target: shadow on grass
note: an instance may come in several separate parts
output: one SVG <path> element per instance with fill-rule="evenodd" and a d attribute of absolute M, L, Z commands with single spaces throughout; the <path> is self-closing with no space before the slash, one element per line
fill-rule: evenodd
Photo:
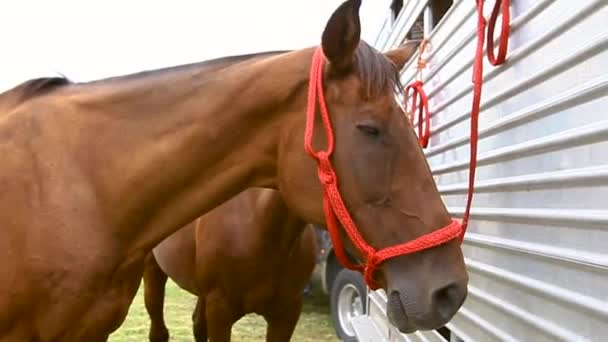
<path fill-rule="evenodd" d="M 312 293 L 308 295 L 304 295 L 303 307 L 302 311 L 306 313 L 317 313 L 326 315 L 330 315 L 330 307 L 329 298 L 322 290 L 319 285 L 313 282 L 312 289 Z"/>

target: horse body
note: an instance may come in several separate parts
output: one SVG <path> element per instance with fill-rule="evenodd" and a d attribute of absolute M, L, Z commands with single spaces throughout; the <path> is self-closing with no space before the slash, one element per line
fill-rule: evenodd
<path fill-rule="evenodd" d="M 166 235 L 200 214 L 229 198 L 245 184 L 268 185 L 267 167 L 258 166 L 274 136 L 250 142 L 253 128 L 247 132 L 243 112 L 253 115 L 252 110 L 266 107 L 259 103 L 233 107 L 233 112 L 223 109 L 225 98 L 248 94 L 233 86 L 249 82 L 258 71 L 249 67 L 250 72 L 224 75 L 227 79 L 242 78 L 227 87 L 224 81 L 202 80 L 200 90 L 186 95 L 178 92 L 191 92 L 192 71 L 179 73 L 173 78 L 171 94 L 148 94 L 154 89 L 161 87 L 162 78 L 150 80 L 142 87 L 113 89 L 113 81 L 57 88 L 25 102 L 21 102 L 0 120 L 0 153 L 4 156 L 0 172 L 0 217 L 3 227 L 3 272 L 0 276 L 1 309 L 0 336 L 18 334 L 43 340 L 95 340 L 103 330 L 102 339 L 117 328 L 123 320 L 140 281 L 145 254 Z M 197 96 L 206 103 L 205 109 L 190 111 L 174 98 L 184 101 Z M 157 100 L 145 103 L 137 96 L 153 96 Z M 172 200 L 165 200 L 166 188 L 173 188 Z M 225 151 L 240 151 L 226 159 Z M 222 118 L 210 118 L 221 110 Z M 218 100 L 216 92 L 225 93 Z M 175 209 L 180 215 L 168 214 Z M 272 104 L 267 95 L 262 99 Z M 208 126 L 212 119 L 217 125 Z"/>
<path fill-rule="evenodd" d="M 26 340 L 55 341 L 102 341 L 123 322 L 141 278 L 145 256 L 160 242 L 180 228 L 249 187 L 265 187 L 279 189 L 289 209 L 308 222 L 323 224 L 322 190 L 314 162 L 303 148 L 309 74 L 314 47 L 291 52 L 254 55 L 81 84 L 44 80 L 0 95 L 0 222 L 0 341 Z M 383 55 L 359 40 L 360 28 L 358 13 L 360 1 L 348 0 L 329 19 L 321 41 L 327 57 L 325 92 L 336 139 L 336 151 L 331 157 L 340 180 L 340 191 L 363 237 L 377 249 L 413 240 L 451 222 L 414 133 L 394 97 L 397 69 L 412 55 L 412 48 L 397 49 Z M 459 244 L 453 240 L 419 254 L 395 257 L 382 263 L 377 276 L 391 297 L 390 317 L 402 331 L 429 329 L 445 323 L 456 311 L 466 296 L 467 275 Z M 367 258 L 346 239 L 345 246 L 359 261 Z M 312 137 L 317 145 L 328 142 L 323 132 L 317 129 Z"/>
<path fill-rule="evenodd" d="M 93 318 L 81 311 L 102 297 L 97 297 L 101 291 L 116 303 L 120 301 L 105 283 L 114 275 L 113 269 L 120 260 L 120 255 L 108 253 L 108 249 L 112 247 L 108 230 L 104 232 L 100 213 L 94 205 L 96 198 L 81 169 L 76 167 L 68 160 L 73 156 L 68 145 L 58 142 L 63 138 L 69 139 L 70 132 L 65 132 L 65 137 L 52 133 L 60 121 L 45 120 L 41 116 L 54 114 L 52 105 L 42 99 L 19 105 L 14 112 L 1 118 L 0 129 L 0 152 L 4 158 L 0 172 L 0 221 L 2 225 L 1 252 L 3 272 L 0 276 L 0 312 L 0 336 L 9 341 L 14 339 L 27 340 L 78 339 L 85 336 Z M 94 311 L 114 311 L 114 304 L 97 306 Z M 113 323 L 102 319 L 97 323 L 105 328 Z M 79 327 L 69 332 L 62 330 L 67 324 Z M 115 289 L 122 289 L 127 284 L 117 283 Z M 99 317 L 115 317 L 105 314 Z"/>
<path fill-rule="evenodd" d="M 144 272 L 146 306 L 151 318 L 150 337 L 152 341 L 166 341 L 167 334 L 162 315 L 164 285 L 167 275 L 180 286 L 198 297 L 197 307 L 193 316 L 194 324 L 193 329 L 197 341 L 205 341 L 208 336 L 212 342 L 229 340 L 232 325 L 245 314 L 254 312 L 264 316 L 268 324 L 267 339 L 277 341 L 287 341 L 293 332 L 302 307 L 302 292 L 313 271 L 316 257 L 316 243 L 312 226 L 305 229 L 305 223 L 288 211 L 278 192 L 268 189 L 248 189 L 178 231 L 155 247 Z"/>

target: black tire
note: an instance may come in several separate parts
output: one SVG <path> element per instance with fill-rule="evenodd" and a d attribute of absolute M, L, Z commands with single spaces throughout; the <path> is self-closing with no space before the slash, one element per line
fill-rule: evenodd
<path fill-rule="evenodd" d="M 349 324 L 349 317 L 364 313 L 366 309 L 367 291 L 366 285 L 360 273 L 347 269 L 342 269 L 336 276 L 333 282 L 330 294 L 330 303 L 332 322 L 337 335 L 342 341 L 349 342 L 356 342 L 357 340 L 353 328 Z M 357 297 L 359 297 L 360 302 L 357 302 Z"/>

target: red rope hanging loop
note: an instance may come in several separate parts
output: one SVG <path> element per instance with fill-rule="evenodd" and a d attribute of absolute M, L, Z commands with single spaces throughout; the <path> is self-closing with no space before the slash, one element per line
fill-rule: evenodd
<path fill-rule="evenodd" d="M 488 22 L 487 43 L 487 56 L 490 63 L 495 66 L 505 63 L 508 46 L 510 31 L 510 0 L 497 0 L 491 14 L 490 20 Z M 501 33 L 499 43 L 499 48 L 498 57 L 495 57 L 494 52 L 494 31 L 499 11 L 502 12 L 502 20 Z M 480 12 L 483 13 L 483 7 Z"/>
<path fill-rule="evenodd" d="M 468 225 L 473 196 L 477 159 L 478 133 L 478 121 L 483 80 L 483 57 L 484 53 L 483 48 L 486 31 L 486 22 L 483 12 L 484 0 L 477 0 L 477 13 L 478 17 L 477 30 L 477 45 L 473 70 L 473 99 L 471 112 L 470 135 L 470 152 L 469 179 L 467 201 L 462 221 L 462 235 L 459 239 L 462 241 Z M 503 64 L 506 60 L 506 56 L 510 31 L 510 0 L 496 0 L 488 23 L 487 50 L 487 56 L 490 63 L 495 66 Z M 499 11 L 502 11 L 502 25 L 498 56 L 494 56 L 494 30 Z"/>
<path fill-rule="evenodd" d="M 305 149 L 310 156 L 316 160 L 319 179 L 323 189 L 323 205 L 327 226 L 338 260 L 347 268 L 362 272 L 369 287 L 374 290 L 380 287 L 374 276 L 376 268 L 387 259 L 416 252 L 442 244 L 458 237 L 462 234 L 461 224 L 455 220 L 445 227 L 411 241 L 398 245 L 378 250 L 368 244 L 360 234 L 345 205 L 338 188 L 338 178 L 331 163 L 330 158 L 334 148 L 334 135 L 323 91 L 323 67 L 326 60 L 320 47 L 314 52 L 310 73 L 305 134 Z M 347 258 L 339 233 L 338 220 L 353 243 L 362 253 L 365 258 L 365 265 L 352 264 Z M 316 151 L 312 146 L 315 118 L 317 111 L 317 102 L 327 139 L 327 149 Z"/>
<path fill-rule="evenodd" d="M 425 149 L 428 145 L 430 134 L 430 121 L 431 117 L 428 106 L 428 98 L 423 88 L 422 71 L 426 66 L 426 60 L 424 60 L 422 56 L 428 44 L 428 39 L 423 39 L 420 45 L 417 65 L 416 80 L 409 84 L 405 89 L 405 109 L 406 113 L 409 113 L 411 123 L 413 126 L 416 110 L 418 110 L 418 119 L 417 128 L 418 138 L 421 145 Z M 410 95 L 410 89 L 412 92 L 412 97 L 410 110 L 407 105 Z M 423 127 L 423 121 L 424 123 L 424 130 Z"/>

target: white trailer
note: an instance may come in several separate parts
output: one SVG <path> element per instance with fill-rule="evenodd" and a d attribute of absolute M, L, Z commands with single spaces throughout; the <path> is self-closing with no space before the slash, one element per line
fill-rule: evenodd
<path fill-rule="evenodd" d="M 479 121 L 479 145 L 477 175 L 470 223 L 463 246 L 470 279 L 468 296 L 462 308 L 443 330 L 401 334 L 388 321 L 386 315 L 386 293 L 368 290 L 365 314 L 352 319 L 352 324 L 359 341 L 603 341 L 608 340 L 608 0 L 512 0 L 508 56 L 504 64 L 494 67 L 484 58 L 483 88 Z M 469 159 L 469 129 L 472 98 L 472 65 L 475 54 L 477 22 L 476 0 L 447 0 L 448 11 L 440 9 L 447 1 L 406 0 L 393 2 L 394 12 L 387 8 L 387 18 L 374 44 L 377 49 L 385 51 L 401 44 L 405 38 L 427 38 L 430 42 L 422 75 L 432 117 L 430 142 L 425 152 L 446 205 L 453 217 L 461 217 L 466 203 Z M 402 82 L 406 85 L 414 80 L 417 64 L 415 55 L 402 71 Z M 495 1 L 485 1 L 486 19 Z"/>

